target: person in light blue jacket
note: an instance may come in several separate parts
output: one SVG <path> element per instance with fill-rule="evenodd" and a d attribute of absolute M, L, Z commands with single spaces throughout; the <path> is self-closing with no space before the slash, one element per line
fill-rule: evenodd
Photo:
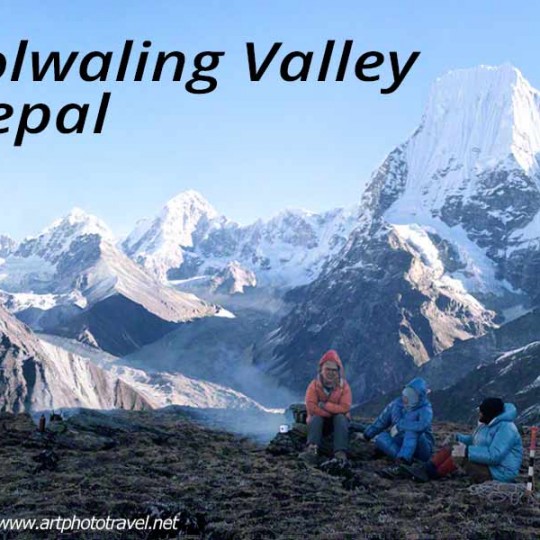
<path fill-rule="evenodd" d="M 488 398 L 480 405 L 480 421 L 479 425 L 472 435 L 456 434 L 457 441 L 465 446 L 464 456 L 466 460 L 472 463 L 487 466 L 492 479 L 502 482 L 512 482 L 518 474 L 522 463 L 523 451 L 522 438 L 514 422 L 517 416 L 516 407 L 510 403 L 505 403 L 499 398 Z"/>
<path fill-rule="evenodd" d="M 461 467 L 473 481 L 479 483 L 492 480 L 503 482 L 512 482 L 519 473 L 522 462 L 523 453 L 522 440 L 514 421 L 517 416 L 516 407 L 510 403 L 505 403 L 499 398 L 491 397 L 483 400 L 479 407 L 479 419 L 478 426 L 471 435 L 458 434 L 454 436 L 455 444 L 445 444 L 427 463 L 403 467 L 413 478 L 423 482 L 444 477 Z"/>
<path fill-rule="evenodd" d="M 364 430 L 363 437 L 366 441 L 373 439 L 378 449 L 388 456 L 402 462 L 410 463 L 414 458 L 424 461 L 428 461 L 432 455 L 434 443 L 431 427 L 433 415 L 431 404 L 427 397 L 427 385 L 423 378 L 415 378 L 405 386 L 401 396 L 388 404 L 375 421 Z"/>

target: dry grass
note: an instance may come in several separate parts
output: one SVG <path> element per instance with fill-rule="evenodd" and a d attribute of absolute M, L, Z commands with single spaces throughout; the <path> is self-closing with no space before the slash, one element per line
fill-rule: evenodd
<path fill-rule="evenodd" d="M 385 480 L 376 475 L 375 471 L 387 465 L 386 461 L 370 459 L 371 447 L 365 443 L 356 443 L 353 462 L 357 489 L 345 490 L 342 478 L 328 475 L 299 461 L 294 454 L 272 455 L 252 442 L 221 432 L 198 427 L 176 413 L 159 415 L 150 412 L 122 413 L 118 430 L 96 426 L 85 431 L 73 428 L 61 437 L 45 440 L 35 433 L 35 427 L 27 415 L 0 415 L 0 517 L 106 517 L 132 518 L 147 515 L 182 516 L 180 528 L 169 538 L 184 537 L 187 532 L 206 539 L 352 539 L 363 538 L 424 539 L 539 538 L 540 510 L 537 502 L 517 507 L 497 506 L 473 497 L 467 491 L 467 478 L 455 478 L 428 484 L 416 484 L 409 480 Z M 59 459 L 57 469 L 37 472 L 34 457 L 46 447 L 53 449 Z M 117 532 L 108 535 L 84 533 L 63 534 L 62 538 L 159 538 L 144 532 Z M 35 533 L 8 533 L 7 538 L 55 538 Z M 92 447 L 92 436 L 103 446 L 114 444 L 111 449 L 83 450 Z M 455 426 L 441 424 L 438 431 L 443 435 Z"/>

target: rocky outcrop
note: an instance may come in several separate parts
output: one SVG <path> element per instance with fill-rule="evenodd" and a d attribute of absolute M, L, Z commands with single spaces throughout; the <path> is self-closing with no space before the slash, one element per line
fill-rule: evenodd
<path fill-rule="evenodd" d="M 490 364 L 508 352 L 526 347 L 530 343 L 538 340 L 540 328 L 540 309 L 536 308 L 529 313 L 486 333 L 479 338 L 457 343 L 452 347 L 433 357 L 431 361 L 420 369 L 420 375 L 426 378 L 433 390 L 440 390 L 452 387 L 470 373 L 474 373 L 482 366 Z M 529 383 L 516 381 L 522 387 Z M 540 373 L 540 363 L 536 367 Z"/>
<path fill-rule="evenodd" d="M 254 353 L 257 362 L 287 386 L 301 392 L 314 375 L 317 362 L 326 349 L 333 348 L 339 351 L 345 364 L 347 378 L 352 384 L 355 401 L 360 402 L 394 388 L 433 356 L 459 341 L 480 335 L 493 325 L 493 313 L 487 310 L 472 297 L 444 279 L 444 274 L 433 261 L 427 261 L 403 232 L 396 228 L 386 227 L 369 237 L 359 230 L 349 238 L 348 249 L 321 277 L 305 290 L 306 301 L 297 306 L 281 322 L 278 329 L 265 340 Z"/>
<path fill-rule="evenodd" d="M 540 341 L 536 341 L 516 350 L 508 352 L 497 357 L 491 363 L 479 365 L 477 369 L 472 370 L 457 383 L 442 390 L 433 392 L 430 398 L 438 418 L 443 418 L 448 421 L 465 422 L 473 422 L 477 417 L 477 407 L 485 397 L 499 397 L 516 405 L 519 415 L 518 420 L 530 425 L 537 424 L 540 420 Z"/>
<path fill-rule="evenodd" d="M 84 358 L 67 354 L 52 345 L 41 342 L 29 329 L 0 306 L 0 410 L 16 412 L 51 409 L 58 409 L 62 407 L 91 407 L 99 409 L 121 408 L 130 409 L 144 409 L 151 408 L 150 402 L 122 380 L 110 375 Z"/>
<path fill-rule="evenodd" d="M 212 284 L 211 288 L 213 292 L 229 294 L 242 294 L 247 289 L 255 287 L 257 283 L 256 277 L 254 273 L 244 268 L 237 261 L 233 261 L 216 274 L 212 279 Z"/>

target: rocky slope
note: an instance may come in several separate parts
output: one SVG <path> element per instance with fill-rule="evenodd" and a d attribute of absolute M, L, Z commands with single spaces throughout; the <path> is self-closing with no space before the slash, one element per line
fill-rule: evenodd
<path fill-rule="evenodd" d="M 34 410 L 57 409 L 64 407 L 91 407 L 99 409 L 121 408 L 130 409 L 142 409 L 151 407 L 150 403 L 140 394 L 121 379 L 111 375 L 84 358 L 74 355 L 67 355 L 54 346 L 42 343 L 29 329 L 0 306 L 0 410 L 17 412 Z"/>
<path fill-rule="evenodd" d="M 284 384 L 300 392 L 314 375 L 317 361 L 327 348 L 339 350 L 345 363 L 346 374 L 352 385 L 355 401 L 361 402 L 396 387 L 432 357 L 456 342 L 480 335 L 493 326 L 494 314 L 463 289 L 458 282 L 445 274 L 439 259 L 429 260 L 418 246 L 410 241 L 409 230 L 386 226 L 369 235 L 360 230 L 351 235 L 347 247 L 322 276 L 303 291 L 306 300 L 295 307 L 280 323 L 278 329 L 257 346 L 255 356 L 257 363 L 279 379 Z"/>
<path fill-rule="evenodd" d="M 55 222 L 37 237 L 27 239 L 0 265 L 0 286 L 8 293 L 5 302 L 10 309 L 35 329 L 81 339 L 97 345 L 115 354 L 127 353 L 162 336 L 180 323 L 200 317 L 215 315 L 217 308 L 202 301 L 193 295 L 178 292 L 157 282 L 114 246 L 114 239 L 105 225 L 96 218 L 76 209 L 67 216 Z"/>
<path fill-rule="evenodd" d="M 119 379 L 135 390 L 154 408 L 176 405 L 197 408 L 230 410 L 233 415 L 241 409 L 263 410 L 261 405 L 230 385 L 226 386 L 227 381 L 225 377 L 208 377 L 199 369 L 196 374 L 182 366 L 177 367 L 172 364 L 166 365 L 166 359 L 163 352 L 153 347 L 148 351 L 150 359 L 146 362 L 138 361 L 131 357 L 119 358 L 77 341 L 56 336 L 39 334 L 40 340 L 45 350 L 54 361 L 60 362 L 73 358 L 92 364 L 115 379 Z M 182 357 L 184 352 L 179 348 L 172 351 Z M 134 358 L 147 354 L 144 347 Z M 195 357 L 195 363 L 200 364 L 206 358 Z M 168 343 L 170 343 L 169 336 L 164 336 Z M 252 370 L 251 374 L 252 380 L 255 376 Z M 240 370 L 235 374 L 240 377 Z"/>
<path fill-rule="evenodd" d="M 540 309 L 536 308 L 529 313 L 503 325 L 499 328 L 493 330 L 478 338 L 458 343 L 452 347 L 433 357 L 431 361 L 420 369 L 419 374 L 427 379 L 432 389 L 437 390 L 448 388 L 456 384 L 468 374 L 476 371 L 482 366 L 493 363 L 502 356 L 514 350 L 521 349 L 530 343 L 538 340 L 540 329 Z M 540 374 L 540 363 L 535 366 Z M 526 382 L 522 380 L 522 387 L 527 386 Z"/>
<path fill-rule="evenodd" d="M 518 408 L 520 422 L 531 425 L 540 421 L 540 397 L 537 378 L 540 373 L 540 357 L 538 353 L 538 334 L 540 327 L 540 310 L 536 309 L 531 312 L 477 338 L 461 342 L 435 356 L 432 360 L 415 371 L 411 376 L 420 376 L 426 379 L 432 392 L 430 397 L 434 406 L 435 418 L 453 421 L 473 421 L 476 417 L 476 408 L 484 397 L 499 396 L 508 401 L 514 402 Z M 367 414 L 377 414 L 392 399 L 401 393 L 401 384 L 390 391 L 359 406 L 357 410 Z"/>
<path fill-rule="evenodd" d="M 486 397 L 498 396 L 507 401 L 513 402 L 519 410 L 519 420 L 530 425 L 538 424 L 540 420 L 540 342 L 536 341 L 516 350 L 508 352 L 496 358 L 494 362 L 482 365 L 471 371 L 456 384 L 439 391 L 435 391 L 430 397 L 438 417 L 448 420 L 462 422 L 474 420 L 477 416 L 477 408 L 480 402 Z"/>
<path fill-rule="evenodd" d="M 323 540 L 334 538 L 426 538 L 449 539 L 505 538 L 534 539 L 540 525 L 540 507 L 537 499 L 518 505 L 498 504 L 469 492 L 467 479 L 460 476 L 430 484 L 416 484 L 409 480 L 385 480 L 374 473 L 389 464 L 386 460 L 372 458 L 373 447 L 368 443 L 353 443 L 351 478 L 335 476 L 299 462 L 294 444 L 271 453 L 247 440 L 222 432 L 201 428 L 191 423 L 178 410 L 156 412 L 97 415 L 84 412 L 63 423 L 51 424 L 51 432 L 41 435 L 35 433 L 35 427 L 27 416 L 0 415 L 2 438 L 0 445 L 0 504 L 2 518 L 85 517 L 138 518 L 177 517 L 175 529 L 159 534 L 148 530 L 112 531 L 108 538 L 172 538 L 190 535 L 209 540 L 291 538 L 308 537 Z M 68 538 L 95 539 L 95 532 L 73 531 L 64 534 Z M 7 538 L 39 538 L 36 532 L 7 532 Z M 442 437 L 459 426 L 438 424 L 437 433 Z"/>

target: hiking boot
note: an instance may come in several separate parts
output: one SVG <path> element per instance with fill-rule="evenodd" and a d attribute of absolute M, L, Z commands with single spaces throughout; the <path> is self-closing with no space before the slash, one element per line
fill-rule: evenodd
<path fill-rule="evenodd" d="M 308 445 L 304 451 L 299 454 L 299 459 L 310 465 L 317 465 L 319 460 L 318 449 L 317 445 Z"/>
<path fill-rule="evenodd" d="M 330 475 L 348 478 L 354 475 L 351 469 L 349 462 L 346 460 L 339 459 L 335 457 L 329 460 L 328 460 L 321 464 L 318 468 L 322 471 Z"/>
<path fill-rule="evenodd" d="M 384 478 L 391 479 L 391 480 L 401 478 L 406 478 L 409 476 L 407 472 L 402 469 L 403 465 L 391 465 L 381 470 L 376 472 L 380 476 Z"/>
<path fill-rule="evenodd" d="M 346 452 L 342 451 L 336 451 L 333 457 L 344 464 L 348 464 L 348 460 Z"/>
<path fill-rule="evenodd" d="M 415 480 L 421 482 L 429 482 L 430 478 L 426 469 L 425 465 L 422 463 L 418 463 L 413 465 L 401 465 L 402 469 L 407 473 Z"/>

